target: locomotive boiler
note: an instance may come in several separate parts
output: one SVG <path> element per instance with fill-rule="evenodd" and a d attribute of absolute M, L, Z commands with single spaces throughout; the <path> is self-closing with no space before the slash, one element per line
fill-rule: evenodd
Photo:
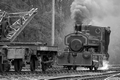
<path fill-rule="evenodd" d="M 108 51 L 109 40 L 110 32 L 110 27 L 104 27 L 88 25 L 76 25 L 75 28 L 75 32 L 73 33 L 71 33 L 65 36 L 64 43 L 66 46 L 66 47 L 63 53 L 59 53 L 58 56 L 58 60 L 57 58 L 58 65 L 61 65 L 69 69 L 73 68 L 75 71 L 78 66 L 89 68 L 89 70 L 97 70 L 98 68 L 103 66 L 103 60 L 105 56 L 107 60 L 109 57 L 107 50 Z"/>

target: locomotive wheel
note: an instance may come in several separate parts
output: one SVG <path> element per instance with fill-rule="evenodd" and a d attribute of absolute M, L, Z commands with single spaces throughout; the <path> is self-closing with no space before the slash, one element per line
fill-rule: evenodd
<path fill-rule="evenodd" d="M 33 58 L 31 58 L 30 63 L 30 69 L 31 71 L 35 71 L 35 59 Z"/>
<path fill-rule="evenodd" d="M 68 67 L 64 65 L 63 68 L 67 68 Z"/>
<path fill-rule="evenodd" d="M 71 70 L 72 67 L 71 66 L 67 66 L 68 70 Z"/>
<path fill-rule="evenodd" d="M 94 67 L 94 70 L 97 71 L 98 69 L 98 67 Z"/>
<path fill-rule="evenodd" d="M 4 68 L 3 64 L 0 63 L 0 72 L 4 72 Z"/>
<path fill-rule="evenodd" d="M 77 68 L 77 66 L 73 66 L 73 70 L 76 70 Z"/>
<path fill-rule="evenodd" d="M 19 59 L 15 59 L 14 62 L 14 68 L 16 72 L 20 72 L 22 69 L 22 60 Z"/>
<path fill-rule="evenodd" d="M 89 69 L 91 72 L 93 70 L 93 66 L 90 66 Z"/>
<path fill-rule="evenodd" d="M 2 63 L 2 56 L 0 56 L 0 72 L 4 72 L 4 65 Z"/>
<path fill-rule="evenodd" d="M 4 64 L 3 65 L 5 73 L 6 71 L 7 73 L 10 69 L 10 64 L 6 63 Z"/>
<path fill-rule="evenodd" d="M 6 71 L 7 73 L 10 69 L 10 64 L 9 64 L 6 69 Z"/>

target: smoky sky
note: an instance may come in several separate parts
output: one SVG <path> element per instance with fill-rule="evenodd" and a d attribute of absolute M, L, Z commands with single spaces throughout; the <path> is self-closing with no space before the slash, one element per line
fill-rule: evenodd
<path fill-rule="evenodd" d="M 72 19 L 74 19 L 76 23 L 79 23 L 88 24 L 94 20 L 95 19 L 102 20 L 105 18 L 103 17 L 110 16 L 118 16 L 120 12 L 120 0 L 74 0 L 72 4 L 71 5 L 71 15 Z"/>
<path fill-rule="evenodd" d="M 70 7 L 71 12 L 71 16 L 72 20 L 74 20 L 75 23 L 84 24 L 88 24 L 104 27 L 110 26 L 111 28 L 110 43 L 109 48 L 110 60 L 109 58 L 110 63 L 118 63 L 116 64 L 120 63 L 120 0 L 74 0 L 72 4 L 71 5 L 71 9 Z"/>

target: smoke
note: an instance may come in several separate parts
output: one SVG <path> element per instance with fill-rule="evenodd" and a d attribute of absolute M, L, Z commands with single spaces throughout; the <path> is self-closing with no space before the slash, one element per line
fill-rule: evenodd
<path fill-rule="evenodd" d="M 120 28 L 120 0 L 74 0 L 72 4 L 71 5 L 71 17 L 74 21 L 75 22 L 81 24 L 81 23 L 85 24 L 89 24 L 93 25 L 106 27 L 109 26 L 111 27 L 111 33 L 110 40 L 109 51 L 108 51 L 110 55 L 110 60 L 109 58 L 110 63 L 118 63 L 116 64 L 120 63 L 120 58 L 119 60 L 120 54 L 120 39 L 119 34 L 120 36 L 120 30 L 119 32 Z"/>
<path fill-rule="evenodd" d="M 98 68 L 101 70 L 108 70 L 110 65 L 109 66 L 109 62 L 105 60 L 103 62 L 103 67 Z"/>
<path fill-rule="evenodd" d="M 82 23 L 86 22 L 90 22 L 91 20 L 91 18 L 89 14 L 90 14 L 89 10 L 87 8 L 84 4 L 83 0 L 76 0 L 72 3 L 71 8 L 71 15 L 72 19 L 74 19 L 76 23 L 82 24 Z"/>
<path fill-rule="evenodd" d="M 81 23 L 85 24 L 89 24 L 94 22 L 94 20 L 98 20 L 100 21 L 104 19 L 104 17 L 109 16 L 116 16 L 118 15 L 118 11 L 120 13 L 118 10 L 118 9 L 120 10 L 118 7 L 120 5 L 116 2 L 120 2 L 119 0 L 74 0 L 72 4 L 71 5 L 71 18 L 75 20 L 76 23 L 80 23 L 81 25 Z M 117 10 L 117 14 L 116 12 Z"/>

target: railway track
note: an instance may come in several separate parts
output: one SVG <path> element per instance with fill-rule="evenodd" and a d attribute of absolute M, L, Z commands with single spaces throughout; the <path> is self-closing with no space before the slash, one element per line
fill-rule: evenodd
<path fill-rule="evenodd" d="M 116 72 L 112 72 L 100 73 L 96 73 L 88 74 L 90 73 L 87 74 L 79 75 L 65 76 L 56 77 L 48 78 L 50 80 L 74 80 L 72 79 L 77 80 L 103 80 L 108 77 L 112 75 L 120 73 L 120 71 L 118 72 L 114 71 Z M 108 80 L 109 80 L 109 79 L 108 78 Z"/>
<path fill-rule="evenodd" d="M 81 69 L 76 71 L 74 70 L 70 70 L 64 69 L 61 67 L 54 67 L 49 69 L 45 72 L 41 72 L 43 71 L 39 68 L 35 70 L 37 71 L 33 72 L 32 73 L 29 69 L 29 66 L 28 68 L 24 67 L 26 68 L 22 68 L 24 69 L 20 72 L 19 73 L 14 71 L 12 67 L 10 71 L 11 72 L 8 72 L 0 73 L 0 80 L 2 79 L 4 80 L 4 78 L 8 80 L 14 80 L 12 79 L 19 80 L 57 80 L 55 79 L 59 80 L 68 79 L 66 80 L 73 79 L 88 79 L 92 80 L 104 78 L 104 79 L 111 76 L 119 73 L 120 72 L 120 68 L 111 68 L 108 70 L 103 70 L 105 71 L 101 70 L 95 71 L 90 71 L 85 69 Z"/>

